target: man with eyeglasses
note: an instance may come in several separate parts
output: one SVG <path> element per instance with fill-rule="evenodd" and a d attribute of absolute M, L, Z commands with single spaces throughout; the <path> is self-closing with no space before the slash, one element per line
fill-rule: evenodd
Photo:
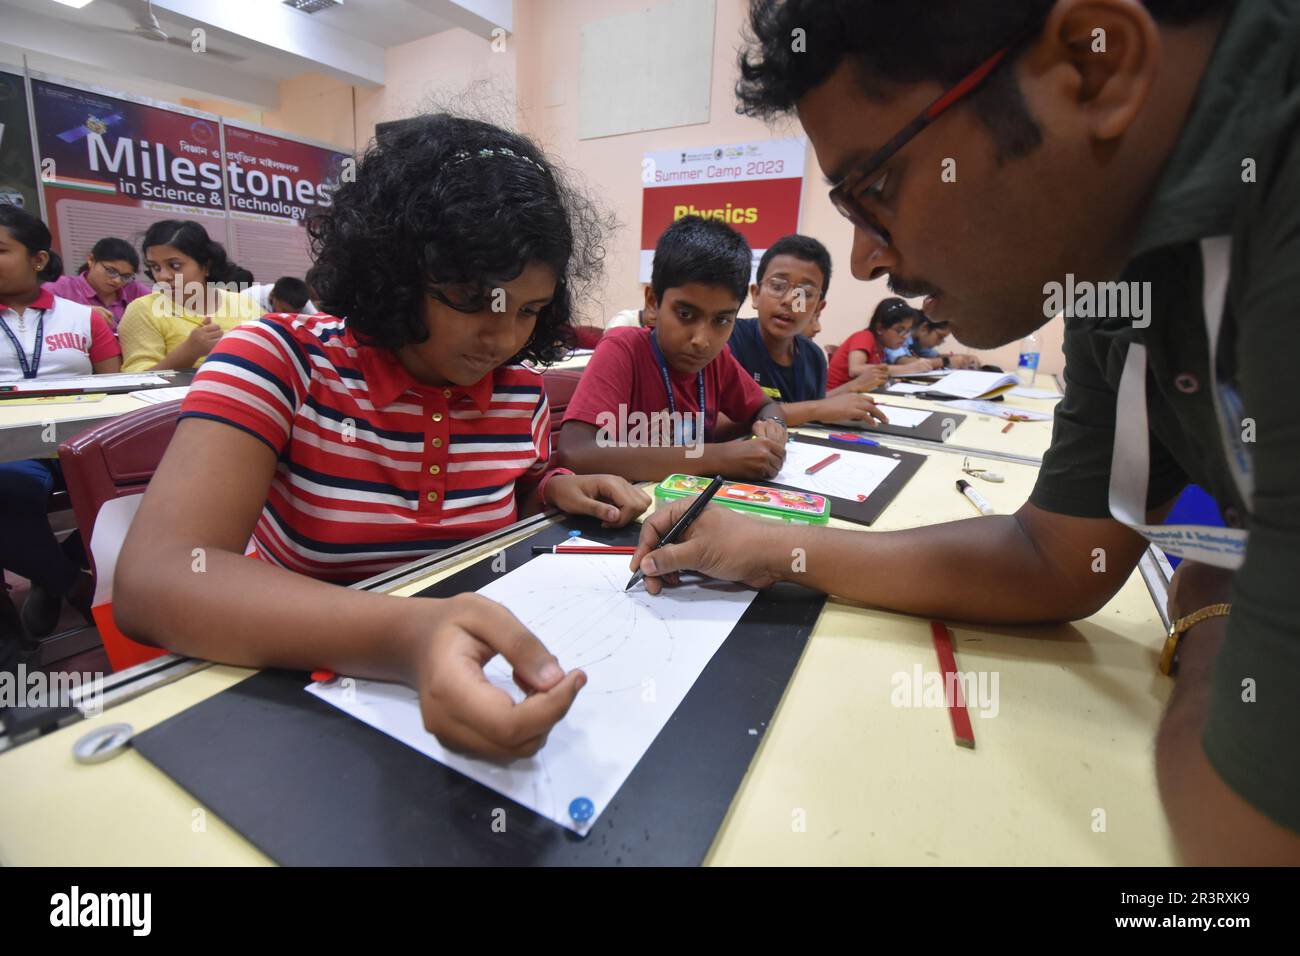
<path fill-rule="evenodd" d="M 854 225 L 851 271 L 860 280 L 885 276 L 900 296 L 927 296 L 925 311 L 969 347 L 988 348 L 1012 342 L 1048 321 L 1066 288 L 1066 389 L 1035 490 L 1018 512 L 890 533 L 778 527 L 713 507 L 684 539 L 642 563 L 652 592 L 665 574 L 688 568 L 761 586 L 784 578 L 865 603 L 931 617 L 990 622 L 1064 621 L 1094 615 L 1126 581 L 1150 541 L 1183 558 L 1170 592 L 1171 631 L 1159 668 L 1178 675 L 1155 742 L 1156 772 L 1167 817 L 1182 860 L 1191 864 L 1300 864 L 1300 748 L 1295 745 L 1300 677 L 1300 416 L 1291 391 L 1300 343 L 1300 0 L 1029 0 L 979 4 L 958 0 L 753 0 L 738 89 L 742 112 L 767 117 L 794 111 L 811 141 L 836 206 Z M 1174 500 L 1190 481 L 1214 495 L 1227 528 L 1162 524 Z M 675 505 L 646 521 L 636 563 L 681 511 Z M 805 571 L 790 572 L 791 547 L 803 548 Z M 860 573 L 867 561 L 892 569 L 888 577 Z"/>

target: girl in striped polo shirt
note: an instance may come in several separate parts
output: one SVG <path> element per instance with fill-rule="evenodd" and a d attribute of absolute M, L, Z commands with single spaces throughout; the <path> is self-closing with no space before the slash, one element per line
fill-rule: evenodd
<path fill-rule="evenodd" d="M 540 376 L 521 365 L 526 359 L 547 364 L 560 356 L 575 297 L 596 276 L 601 258 L 599 215 L 570 189 L 531 141 L 486 123 L 441 114 L 414 118 L 380 135 L 333 197 L 333 209 L 310 225 L 316 262 L 309 276 L 325 308 L 318 316 L 271 315 L 228 332 L 206 360 L 185 401 L 177 431 L 138 512 L 120 557 L 114 592 L 116 620 L 128 635 L 184 653 L 248 666 L 327 667 L 338 672 L 405 682 L 418 689 L 426 727 L 448 746 L 505 758 L 535 753 L 585 681 L 580 670 L 564 674 L 548 650 L 504 608 L 472 593 L 445 600 L 399 599 L 324 584 L 355 581 L 508 524 L 544 504 L 623 526 L 649 506 L 649 497 L 618 477 L 573 475 L 549 465 L 549 411 Z M 484 678 L 481 667 L 499 651 L 514 664 L 517 682 L 534 693 L 518 704 Z M 250 535 L 260 562 L 242 558 Z"/>

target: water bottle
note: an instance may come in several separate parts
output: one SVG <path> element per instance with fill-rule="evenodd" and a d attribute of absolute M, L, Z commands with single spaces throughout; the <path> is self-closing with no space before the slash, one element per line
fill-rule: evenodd
<path fill-rule="evenodd" d="M 1024 338 L 1021 343 L 1018 365 L 1018 376 L 1022 385 L 1030 387 L 1034 384 L 1041 354 L 1038 340 L 1032 332 Z"/>

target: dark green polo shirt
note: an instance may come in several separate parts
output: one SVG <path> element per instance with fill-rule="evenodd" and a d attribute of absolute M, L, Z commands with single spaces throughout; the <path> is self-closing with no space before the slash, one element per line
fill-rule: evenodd
<path fill-rule="evenodd" d="M 1235 576 L 1226 640 L 1216 662 L 1203 749 L 1227 784 L 1265 815 L 1300 831 L 1300 471 L 1300 0 L 1247 0 L 1237 3 L 1221 36 L 1186 123 L 1145 213 L 1123 281 L 1151 281 L 1151 326 L 1134 330 L 1130 319 L 1066 319 L 1066 390 L 1056 415 L 1053 439 L 1030 501 L 1047 511 L 1085 517 L 1106 517 L 1119 378 L 1130 342 L 1141 341 L 1149 349 L 1147 386 L 1151 444 L 1150 506 L 1166 503 L 1190 480 L 1211 492 L 1228 525 L 1250 528 L 1245 562 Z M 1256 484 L 1252 504 L 1241 501 L 1231 476 L 1215 413 L 1203 308 L 1200 238 L 1232 235 L 1231 274 L 1218 353 L 1221 377 L 1236 389 L 1256 432 L 1250 450 Z M 1255 182 L 1243 182 L 1243 161 L 1254 160 Z"/>

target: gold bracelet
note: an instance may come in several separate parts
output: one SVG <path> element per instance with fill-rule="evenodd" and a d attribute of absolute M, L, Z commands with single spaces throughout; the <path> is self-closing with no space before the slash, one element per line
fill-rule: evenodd
<path fill-rule="evenodd" d="M 1167 638 L 1159 660 L 1159 669 L 1162 674 L 1170 676 L 1177 672 L 1177 652 L 1182 636 L 1195 625 L 1211 618 L 1228 616 L 1231 609 L 1231 603 L 1219 603 L 1204 607 L 1180 618 L 1171 624 Z"/>

